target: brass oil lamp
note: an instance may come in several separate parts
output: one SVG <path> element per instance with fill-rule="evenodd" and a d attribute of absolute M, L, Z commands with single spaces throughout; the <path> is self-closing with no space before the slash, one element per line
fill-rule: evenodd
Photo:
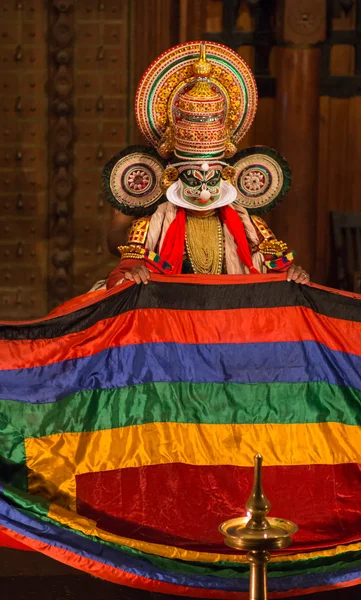
<path fill-rule="evenodd" d="M 286 548 L 292 543 L 291 537 L 298 529 L 296 525 L 289 521 L 272 517 L 266 518 L 271 506 L 263 491 L 262 482 L 262 457 L 259 453 L 254 456 L 254 485 L 250 496 L 246 504 L 247 516 L 231 519 L 221 524 L 219 528 L 221 532 L 225 537 L 224 541 L 227 546 L 235 549 L 247 551 L 247 559 L 250 564 L 250 600 L 267 600 L 267 564 L 270 559 L 269 551 Z"/>

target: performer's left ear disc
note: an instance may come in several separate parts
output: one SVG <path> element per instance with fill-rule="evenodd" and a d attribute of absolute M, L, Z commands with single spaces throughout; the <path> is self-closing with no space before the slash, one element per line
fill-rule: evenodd
<path fill-rule="evenodd" d="M 282 200 L 289 190 L 291 183 L 291 170 L 286 160 L 277 152 L 271 148 L 263 146 L 256 146 L 254 147 L 246 148 L 239 152 L 230 162 L 234 169 L 233 181 L 237 191 L 237 198 L 234 204 L 238 204 L 246 208 L 251 215 L 256 215 L 265 214 L 277 205 Z"/>

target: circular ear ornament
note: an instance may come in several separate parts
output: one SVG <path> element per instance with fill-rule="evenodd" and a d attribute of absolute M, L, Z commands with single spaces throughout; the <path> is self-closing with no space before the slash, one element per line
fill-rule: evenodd
<path fill-rule="evenodd" d="M 158 205 L 166 200 L 162 190 L 161 184 L 165 163 L 153 149 L 140 146 L 132 146 L 124 150 L 112 158 L 105 167 L 102 175 L 103 185 L 103 190 L 107 199 L 113 207 L 125 214 L 137 217 L 147 216 L 155 212 Z"/>
<path fill-rule="evenodd" d="M 274 150 L 268 147 L 260 146 L 255 146 L 241 151 L 230 161 L 235 170 L 233 182 L 237 190 L 237 198 L 235 203 L 240 205 L 247 209 L 250 214 L 257 215 L 263 214 L 269 211 L 277 205 L 287 193 L 290 187 L 291 181 L 291 173 L 290 168 L 286 160 Z"/>
<path fill-rule="evenodd" d="M 234 179 L 236 171 L 235 171 L 234 167 L 230 166 L 227 166 L 223 168 L 221 172 L 221 175 L 224 180 L 229 180 L 232 184 Z"/>
<path fill-rule="evenodd" d="M 166 190 L 177 180 L 179 175 L 178 170 L 177 168 L 170 166 L 168 167 L 167 167 L 163 173 L 162 181 L 161 182 L 161 187 L 166 194 Z"/>

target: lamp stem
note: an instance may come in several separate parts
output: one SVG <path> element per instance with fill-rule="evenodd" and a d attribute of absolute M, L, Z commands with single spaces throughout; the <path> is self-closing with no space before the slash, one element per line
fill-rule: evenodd
<path fill-rule="evenodd" d="M 270 559 L 270 555 L 267 551 L 261 550 L 247 552 L 247 559 L 250 564 L 250 577 L 249 600 L 267 600 L 268 596 L 267 591 L 267 564 Z"/>

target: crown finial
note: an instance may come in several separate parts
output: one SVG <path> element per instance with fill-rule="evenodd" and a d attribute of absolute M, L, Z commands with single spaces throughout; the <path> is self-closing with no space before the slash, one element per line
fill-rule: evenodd
<path fill-rule="evenodd" d="M 211 63 L 207 61 L 206 54 L 206 46 L 203 42 L 200 45 L 200 51 L 199 58 L 193 65 L 193 72 L 195 76 L 202 77 L 208 77 L 212 71 L 212 67 Z"/>

